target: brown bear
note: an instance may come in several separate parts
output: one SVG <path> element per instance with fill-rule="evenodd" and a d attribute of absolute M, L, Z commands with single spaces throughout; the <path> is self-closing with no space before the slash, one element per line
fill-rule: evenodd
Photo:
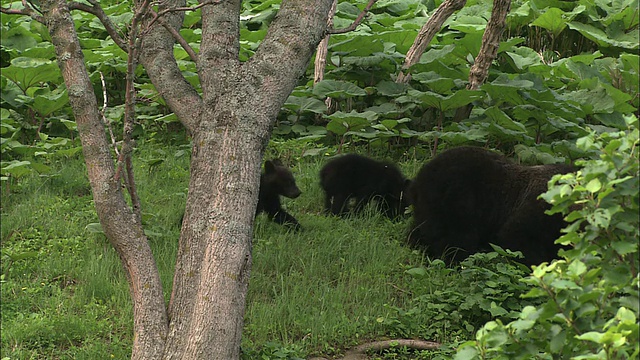
<path fill-rule="evenodd" d="M 351 211 L 358 212 L 363 209 L 365 205 L 375 198 L 379 199 L 379 206 L 385 215 L 390 218 L 394 218 L 403 213 L 407 204 L 405 200 L 404 193 L 408 182 L 397 167 L 391 163 L 377 161 L 357 154 L 348 154 L 336 158 L 327 163 L 320 171 L 320 183 L 325 193 L 325 210 L 336 215 L 345 215 Z M 355 199 L 355 205 L 351 208 L 350 199 Z"/>
<path fill-rule="evenodd" d="M 298 197 L 301 193 L 290 170 L 286 167 L 278 160 L 268 161 L 265 162 L 265 171 L 261 174 L 260 181 L 259 197 L 256 211 L 256 215 L 262 212 L 266 212 L 269 218 L 273 221 L 279 224 L 292 226 L 295 229 L 300 229 L 300 224 L 295 218 L 283 209 L 280 200 L 280 196 L 284 196 L 293 199 Z"/>
<path fill-rule="evenodd" d="M 538 196 L 547 190 L 547 183 L 554 174 L 564 174 L 575 170 L 573 166 L 562 164 L 531 166 L 515 164 L 502 155 L 477 147 L 457 147 L 444 152 L 422 166 L 409 191 L 409 197 L 414 207 L 412 228 L 409 238 L 411 244 L 426 248 L 430 256 L 441 257 L 446 261 L 458 262 L 474 252 L 491 251 L 490 243 L 515 251 L 521 251 L 525 257 L 523 262 L 529 265 L 551 260 L 556 257 L 559 246 L 553 243 L 560 235 L 564 222 L 560 214 L 549 216 L 544 213 L 550 206 Z"/>

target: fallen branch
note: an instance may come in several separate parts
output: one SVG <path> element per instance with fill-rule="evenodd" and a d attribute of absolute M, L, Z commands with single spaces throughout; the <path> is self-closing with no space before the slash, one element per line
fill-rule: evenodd
<path fill-rule="evenodd" d="M 347 351 L 344 357 L 336 360 L 363 360 L 368 359 L 366 352 L 378 352 L 396 347 L 404 347 L 415 350 L 433 350 L 438 349 L 441 345 L 440 343 L 431 341 L 408 339 L 394 339 L 390 340 L 376 341 L 359 345 L 352 349 Z M 321 357 L 314 357 L 307 360 L 328 360 L 328 359 Z"/>

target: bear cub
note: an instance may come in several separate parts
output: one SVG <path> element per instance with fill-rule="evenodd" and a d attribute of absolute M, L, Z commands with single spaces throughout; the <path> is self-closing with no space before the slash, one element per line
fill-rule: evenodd
<path fill-rule="evenodd" d="M 404 192 L 408 182 L 397 167 L 393 164 L 379 161 L 355 154 L 347 154 L 334 159 L 327 163 L 320 171 L 320 183 L 325 193 L 325 210 L 336 215 L 346 215 L 349 211 L 358 212 L 363 209 L 365 205 L 375 198 L 379 198 L 379 206 L 385 215 L 392 219 L 403 213 L 407 205 Z M 351 199 L 355 199 L 355 205 L 351 209 L 350 204 Z"/>
<path fill-rule="evenodd" d="M 293 199 L 297 198 L 301 193 L 290 170 L 286 167 L 278 160 L 268 161 L 265 162 L 265 171 L 261 174 L 260 181 L 259 198 L 256 210 L 256 215 L 265 212 L 271 220 L 279 224 L 292 226 L 296 230 L 300 229 L 300 224 L 295 218 L 283 209 L 280 200 L 280 196 L 284 196 Z"/>
<path fill-rule="evenodd" d="M 554 174 L 564 174 L 575 170 L 573 166 L 561 164 L 532 166 L 515 164 L 502 155 L 478 147 L 457 147 L 444 152 L 424 165 L 413 182 L 409 192 L 414 209 L 414 220 L 409 239 L 411 244 L 426 247 L 430 256 L 441 257 L 446 261 L 460 261 L 470 254 L 481 251 L 492 251 L 489 242 L 514 251 L 521 251 L 525 257 L 523 262 L 528 265 L 549 261 L 556 257 L 559 246 L 553 243 L 560 235 L 564 222 L 560 214 L 546 215 L 545 210 L 551 208 L 545 201 L 536 197 L 547 190 L 547 182 Z"/>

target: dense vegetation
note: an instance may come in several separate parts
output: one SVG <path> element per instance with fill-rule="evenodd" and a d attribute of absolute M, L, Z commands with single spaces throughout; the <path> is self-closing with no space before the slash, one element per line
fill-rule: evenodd
<path fill-rule="evenodd" d="M 398 348 L 380 357 L 449 358 L 476 358 L 632 358 L 638 356 L 638 78 L 638 1 L 513 1 L 498 55 L 486 84 L 476 91 L 465 90 L 470 65 L 478 52 L 492 4 L 473 0 L 448 20 L 418 64 L 411 69 L 412 81 L 404 86 L 393 81 L 416 34 L 440 1 L 379 1 L 357 31 L 331 37 L 325 79 L 313 87 L 312 69 L 281 110 L 266 157 L 279 157 L 292 166 L 304 195 L 285 204 L 306 229 L 297 235 L 259 217 L 255 228 L 254 258 L 243 348 L 246 358 L 285 359 L 315 354 L 336 355 L 351 346 L 371 339 L 405 337 L 436 340 L 446 344 L 440 351 L 421 354 Z M 132 328 L 129 294 L 119 260 L 102 235 L 92 202 L 75 125 L 46 28 L 28 18 L 2 14 L 1 76 L 2 288 L 2 358 L 125 358 L 129 356 Z M 545 198 L 574 222 L 560 241 L 575 248 L 563 253 L 563 260 L 529 270 L 514 262 L 515 255 L 498 248 L 495 253 L 475 255 L 454 269 L 404 246 L 407 221 L 391 222 L 373 212 L 341 221 L 323 215 L 317 172 L 327 156 L 351 150 L 398 161 L 408 177 L 435 151 L 466 143 L 498 149 L 526 164 L 574 161 L 584 169 L 576 175 L 562 176 Z M 188 179 L 189 138 L 140 69 L 137 74 L 136 175 L 143 207 L 143 218 L 166 288 L 171 290 L 172 271 Z M 76 11 L 74 17 L 98 97 L 106 103 L 104 114 L 116 142 L 121 139 L 126 57 L 92 15 Z M 241 59 L 249 59 L 280 5 L 277 0 L 244 2 Z M 356 1 L 339 2 L 334 27 L 348 27 L 364 5 Z M 131 16 L 127 2 L 103 1 L 107 14 L 124 30 Z M 187 12 L 182 35 L 196 51 L 200 39 L 198 11 Z M 175 54 L 191 82 L 199 80 L 186 52 L 177 46 Z M 457 107 L 474 104 L 470 119 L 452 122 Z"/>

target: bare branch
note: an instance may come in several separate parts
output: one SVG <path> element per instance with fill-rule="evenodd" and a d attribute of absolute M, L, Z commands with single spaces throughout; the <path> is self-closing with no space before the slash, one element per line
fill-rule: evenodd
<path fill-rule="evenodd" d="M 108 129 L 110 136 L 112 145 L 117 156 L 119 156 L 119 152 L 111 124 L 106 117 L 105 113 L 106 111 L 108 101 L 107 100 L 107 92 L 104 77 L 102 72 L 99 72 L 103 91 L 103 106 L 100 112 L 101 118 L 105 127 Z"/>
<path fill-rule="evenodd" d="M 506 18 L 510 10 L 511 0 L 493 0 L 493 6 L 492 13 L 483 35 L 482 44 L 479 52 L 469 73 L 469 81 L 467 88 L 471 90 L 476 90 L 482 85 L 487 78 L 489 73 L 489 68 L 496 57 L 500 42 L 500 38 L 506 25 Z M 473 106 L 472 102 L 468 105 L 458 108 L 454 116 L 453 121 L 458 122 L 468 118 L 470 116 Z"/>
<path fill-rule="evenodd" d="M 369 2 L 355 20 L 349 27 L 341 29 L 329 29 L 326 34 L 341 34 L 353 31 L 357 28 L 373 5 L 376 1 L 377 0 L 369 0 Z"/>
<path fill-rule="evenodd" d="M 470 69 L 468 89 L 475 90 L 485 81 L 488 75 L 491 63 L 495 60 L 500 43 L 500 38 L 505 27 L 506 23 L 506 18 L 510 10 L 510 6 L 511 0 L 494 0 L 492 12 L 490 19 L 485 29 L 483 36 L 481 48 L 478 55 L 475 60 L 474 64 Z"/>
<path fill-rule="evenodd" d="M 343 358 L 337 359 L 338 360 L 353 360 L 366 358 L 366 353 L 372 351 L 377 352 L 396 347 L 404 347 L 416 350 L 433 350 L 438 349 L 441 345 L 440 343 L 431 341 L 407 339 L 393 339 L 391 340 L 374 341 L 360 345 L 346 352 Z M 315 357 L 308 360 L 327 360 L 325 357 Z"/>
<path fill-rule="evenodd" d="M 66 0 L 40 0 L 52 42 L 55 47 L 59 66 L 67 89 L 75 89 L 69 92 L 69 100 L 81 139 L 85 161 L 96 210 L 106 236 L 120 257 L 128 280 L 132 299 L 134 318 L 134 338 L 132 348 L 132 359 L 142 359 L 141 353 L 149 359 L 160 359 L 169 332 L 167 315 L 159 273 L 141 223 L 134 218 L 122 194 L 121 185 L 113 177 L 115 170 L 104 128 L 100 122 L 99 106 L 86 68 L 77 33 Z"/>
<path fill-rule="evenodd" d="M 11 15 L 21 15 L 28 16 L 37 21 L 41 23 L 45 22 L 44 18 L 39 10 L 34 8 L 32 5 L 25 0 L 22 0 L 23 9 L 14 9 L 10 8 L 0 7 L 0 12 Z"/>
<path fill-rule="evenodd" d="M 161 11 L 158 14 L 160 17 L 166 14 L 171 12 L 184 11 L 194 11 L 207 5 L 213 5 L 218 4 L 223 0 L 211 0 L 209 1 L 205 1 L 196 6 L 192 7 L 182 7 L 168 8 Z"/>
<path fill-rule="evenodd" d="M 87 6 L 86 4 L 75 2 L 69 2 L 69 10 L 78 10 L 86 12 L 91 14 L 97 17 L 103 25 L 109 35 L 113 40 L 116 45 L 126 52 L 127 50 L 127 46 L 126 42 L 122 36 L 120 35 L 120 31 L 116 25 L 112 22 L 108 16 L 104 11 L 96 0 L 86 0 L 93 6 Z"/>
<path fill-rule="evenodd" d="M 330 34 L 326 34 L 322 41 L 320 43 L 317 48 L 315 59 L 314 68 L 314 85 L 323 80 L 324 78 L 324 73 L 326 66 L 326 59 L 328 52 L 328 45 L 330 37 Z M 327 27 L 328 29 L 332 28 L 333 24 L 333 18 L 335 14 L 337 7 L 337 0 L 334 0 L 329 13 L 327 23 Z M 332 97 L 326 97 L 324 101 L 325 101 L 327 108 L 329 114 L 332 104 Z M 322 118 L 322 114 L 316 114 L 316 121 L 320 121 Z"/>
<path fill-rule="evenodd" d="M 411 76 L 408 70 L 409 70 L 411 66 L 418 62 L 421 56 L 427 48 L 431 40 L 440 29 L 444 23 L 454 12 L 463 8 L 466 3 L 466 0 L 445 0 L 432 15 L 421 29 L 413 44 L 407 53 L 405 61 L 399 74 L 396 80 L 397 83 L 406 83 L 410 81 Z"/>
<path fill-rule="evenodd" d="M 115 178 L 118 181 L 122 167 L 125 166 L 126 175 L 124 178 L 124 182 L 130 196 L 134 213 L 139 222 L 141 219 L 141 208 L 135 185 L 131 160 L 131 153 L 133 148 L 132 141 L 132 135 L 134 127 L 136 95 L 134 82 L 135 78 L 135 72 L 138 62 L 139 54 L 142 41 L 138 38 L 140 22 L 144 15 L 148 12 L 150 4 L 150 0 L 144 0 L 136 10 L 130 26 L 128 44 L 127 73 L 126 78 L 125 101 L 125 109 L 123 129 L 123 143 L 118 160 Z"/>
<path fill-rule="evenodd" d="M 198 56 L 194 50 L 175 28 L 170 25 L 162 16 L 170 11 L 165 10 L 157 13 L 151 9 L 148 9 L 153 17 L 153 19 L 146 29 L 150 29 L 152 24 L 157 21 L 170 33 L 176 42 L 178 42 L 187 53 L 191 59 L 197 66 L 198 62 Z M 204 5 L 203 3 L 199 5 Z"/>
<path fill-rule="evenodd" d="M 314 85 L 316 84 L 324 78 L 324 73 L 326 66 L 326 58 L 328 51 L 328 43 L 330 38 L 330 34 L 327 34 L 320 43 L 317 48 L 314 66 Z M 337 6 L 337 0 L 334 0 L 329 13 L 327 23 L 327 28 L 331 28 L 333 25 L 333 18 L 335 14 Z"/>

